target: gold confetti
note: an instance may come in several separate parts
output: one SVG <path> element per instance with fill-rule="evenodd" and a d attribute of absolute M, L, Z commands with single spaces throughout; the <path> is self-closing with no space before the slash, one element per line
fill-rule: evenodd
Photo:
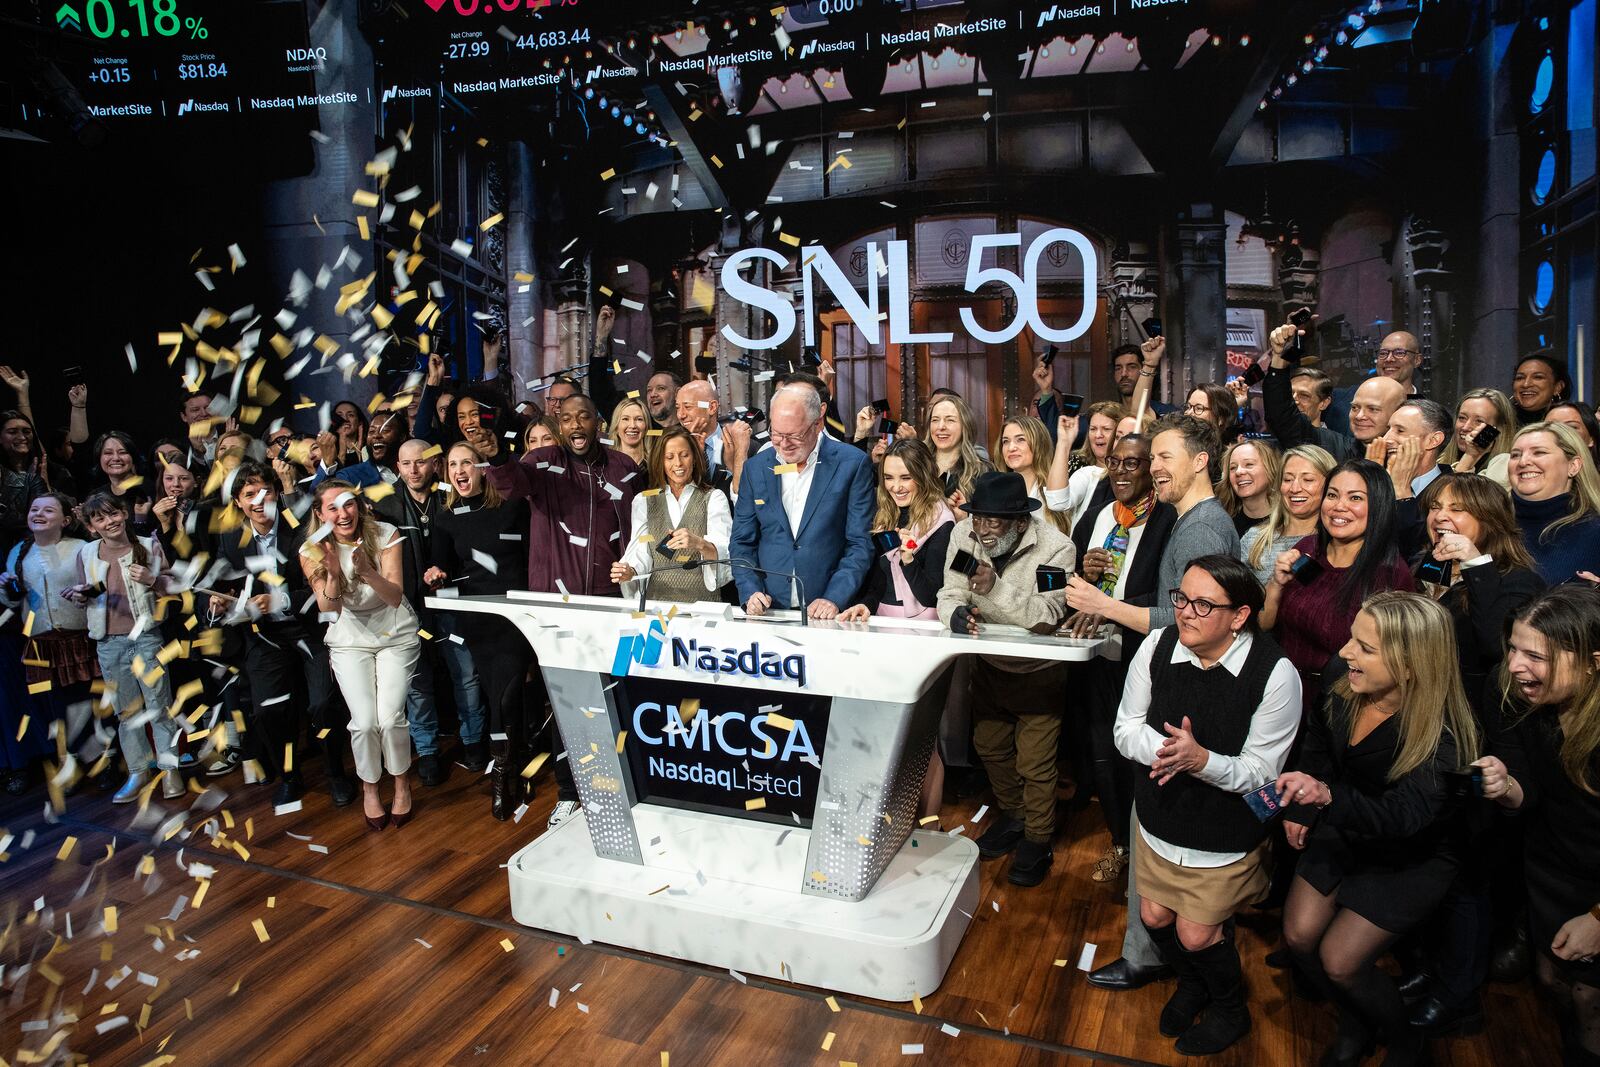
<path fill-rule="evenodd" d="M 27 714 L 23 714 L 20 720 L 16 737 L 16 741 L 20 743 L 26 734 L 31 720 L 31 715 Z M 47 692 L 50 683 L 47 679 L 45 682 L 29 686 L 30 695 L 34 693 L 37 685 L 42 684 Z"/>
<path fill-rule="evenodd" d="M 263 943 L 268 942 L 270 938 L 263 921 L 259 918 L 253 920 L 252 925 L 259 941 Z"/>
<path fill-rule="evenodd" d="M 74 836 L 69 835 L 63 842 L 58 852 L 56 857 L 58 861 L 65 861 L 69 858 L 75 847 L 78 839 Z"/>
<path fill-rule="evenodd" d="M 617 753 L 620 754 L 624 751 L 624 746 L 627 734 L 626 730 L 619 732 L 617 739 L 615 748 Z"/>
<path fill-rule="evenodd" d="M 920 826 L 925 826 L 931 823 L 937 823 L 939 819 L 937 815 L 920 818 L 918 824 Z"/>
<path fill-rule="evenodd" d="M 531 779 L 547 759 L 549 754 L 545 752 L 540 752 L 525 766 L 521 772 L 520 776 L 526 779 Z"/>
<path fill-rule="evenodd" d="M 922 1014 L 923 1006 L 920 997 L 914 993 L 913 995 L 912 1002 L 914 1010 L 918 1015 Z"/>
<path fill-rule="evenodd" d="M 773 473 L 778 475 L 787 474 L 797 474 L 799 470 L 798 464 L 790 463 L 788 464 L 782 464 L 774 466 Z"/>
<path fill-rule="evenodd" d="M 830 1051 L 836 1035 L 834 1031 L 827 1032 L 821 1044 L 821 1051 Z"/>
<path fill-rule="evenodd" d="M 374 192 L 367 190 L 357 190 L 353 193 L 352 201 L 355 205 L 369 208 L 378 206 L 380 202 L 379 196 Z"/>
<path fill-rule="evenodd" d="M 268 909 L 275 909 L 276 900 L 276 896 L 268 896 L 266 905 Z"/>
<path fill-rule="evenodd" d="M 773 712 L 767 713 L 767 724 L 779 729 L 792 732 L 795 724 L 793 720 L 780 714 Z"/>
<path fill-rule="evenodd" d="M 514 951 L 515 946 L 510 938 L 503 938 L 499 943 L 503 950 L 508 953 Z"/>
<path fill-rule="evenodd" d="M 614 168 L 608 168 L 601 172 L 599 176 L 600 180 L 604 181 L 609 180 L 615 176 L 616 172 Z"/>
<path fill-rule="evenodd" d="M 835 997 L 831 995 L 825 998 L 825 1002 L 832 1012 L 838 1013 L 841 1010 Z"/>
<path fill-rule="evenodd" d="M 760 810 L 766 808 L 766 802 L 765 798 L 758 797 L 745 801 L 745 810 L 749 811 Z"/>
<path fill-rule="evenodd" d="M 1056 959 L 1053 964 L 1055 967 L 1064 968 L 1069 961 L 1065 959 Z"/>
<path fill-rule="evenodd" d="M 114 906 L 106 906 L 104 909 L 103 926 L 107 934 L 115 934 L 118 929 L 118 909 Z"/>

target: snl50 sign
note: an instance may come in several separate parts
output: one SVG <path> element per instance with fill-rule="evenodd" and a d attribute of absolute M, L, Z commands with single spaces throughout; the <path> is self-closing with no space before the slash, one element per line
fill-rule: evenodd
<path fill-rule="evenodd" d="M 777 251 L 765 248 L 742 249 L 728 257 L 721 269 L 721 286 L 731 299 L 771 314 L 776 324 L 772 334 L 759 338 L 743 336 L 726 323 L 720 331 L 728 341 L 745 349 L 764 350 L 779 348 L 794 335 L 798 314 L 803 314 L 803 345 L 816 344 L 815 296 L 818 279 L 871 345 L 883 344 L 881 328 L 886 317 L 890 344 L 940 343 L 954 340 L 952 331 L 917 332 L 912 329 L 907 241 L 889 240 L 881 251 L 877 242 L 866 243 L 866 261 L 872 265 L 864 294 L 856 290 L 824 247 L 813 245 L 801 249 L 802 307 L 799 312 L 785 295 L 760 287 L 739 274 L 751 263 L 764 260 L 781 270 L 789 269 L 790 260 Z M 1098 268 L 1095 247 L 1082 232 L 1059 226 L 1040 233 L 1019 256 L 1021 274 L 996 266 L 982 266 L 986 254 L 1006 248 L 1021 248 L 1021 233 L 971 235 L 964 288 L 975 295 L 985 286 L 1000 285 L 1011 291 L 1016 309 L 1015 319 L 998 330 L 985 327 L 969 306 L 958 309 L 967 334 L 985 344 L 1005 343 L 1017 337 L 1026 326 L 1045 342 L 1067 343 L 1087 333 L 1095 315 Z M 1082 260 L 1082 310 L 1077 320 L 1062 330 L 1045 323 L 1038 307 L 1038 263 L 1048 248 L 1059 243 L 1075 249 Z M 889 292 L 887 316 L 880 314 L 880 278 Z"/>

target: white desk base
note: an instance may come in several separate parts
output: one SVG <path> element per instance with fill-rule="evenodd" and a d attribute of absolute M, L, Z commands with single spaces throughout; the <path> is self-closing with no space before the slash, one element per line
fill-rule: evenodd
<path fill-rule="evenodd" d="M 795 893 L 791 849 L 804 857 L 811 831 L 640 804 L 640 836 L 647 861 L 644 866 L 596 857 L 581 812 L 520 850 L 508 862 L 512 918 L 524 925 L 705 965 L 890 1001 L 930 995 L 939 987 L 979 901 L 978 852 L 972 840 L 915 831 L 864 900 L 853 902 Z M 703 850 L 708 835 L 717 839 L 709 853 L 742 864 L 718 871 L 685 869 L 690 837 Z M 770 865 L 755 859 L 771 855 Z"/>

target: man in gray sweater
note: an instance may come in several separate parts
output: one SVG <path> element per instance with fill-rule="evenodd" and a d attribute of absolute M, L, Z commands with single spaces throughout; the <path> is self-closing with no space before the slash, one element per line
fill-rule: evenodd
<path fill-rule="evenodd" d="M 1056 803 L 1056 760 L 1066 679 L 1065 664 L 1023 658 L 977 655 L 972 670 L 973 745 L 983 760 L 1001 814 L 977 842 L 982 858 L 991 859 L 1017 851 L 1008 876 L 1012 885 L 1039 885 L 1051 865 Z M 1075 545 L 1063 533 L 1033 517 L 1041 502 L 1029 496 L 1022 476 L 1013 472 L 986 472 L 977 478 L 971 499 L 964 505 L 967 515 L 951 532 L 944 582 L 936 600 L 939 619 L 957 633 L 978 635 L 982 623 L 1010 624 L 1038 633 L 1053 633 L 1066 614 L 1061 586 L 1074 569 Z M 1049 592 L 1040 592 L 1039 568 L 1056 568 Z M 962 553 L 972 557 L 975 565 L 962 566 Z"/>
<path fill-rule="evenodd" d="M 1188 415 L 1169 415 L 1158 423 L 1151 447 L 1151 477 L 1159 499 L 1172 505 L 1180 515 L 1165 545 L 1158 568 L 1159 582 L 1155 605 L 1139 608 L 1116 600 L 1079 576 L 1068 581 L 1067 600 L 1069 608 L 1095 615 L 1143 633 L 1175 624 L 1175 611 L 1169 596 L 1180 584 L 1191 560 L 1216 553 L 1240 558 L 1240 541 L 1231 517 L 1214 496 L 1209 476 L 1210 461 L 1220 447 L 1216 433 L 1209 424 Z M 1140 901 L 1129 866 L 1129 911 L 1121 958 L 1089 974 L 1089 982 L 1106 988 L 1131 989 L 1170 975 L 1139 917 Z"/>

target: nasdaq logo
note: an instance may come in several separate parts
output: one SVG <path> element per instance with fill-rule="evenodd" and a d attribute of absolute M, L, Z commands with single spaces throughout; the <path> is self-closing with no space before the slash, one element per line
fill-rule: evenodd
<path fill-rule="evenodd" d="M 397 85 L 392 85 L 382 91 L 380 102 L 386 104 L 392 101 L 417 98 L 426 98 L 431 97 L 431 87 L 401 87 Z"/>
<path fill-rule="evenodd" d="M 806 684 L 805 656 L 799 654 L 782 655 L 775 652 L 763 652 L 758 643 L 753 642 L 746 648 L 721 648 L 700 644 L 693 639 L 674 638 L 672 642 L 672 663 L 674 667 L 686 666 L 692 669 L 712 674 L 740 674 L 752 678 L 789 679 L 803 689 Z"/>
<path fill-rule="evenodd" d="M 652 619 L 646 634 L 624 634 L 619 636 L 611 674 L 616 677 L 623 677 L 628 675 L 633 664 L 638 663 L 647 667 L 653 667 L 659 663 L 665 632 L 660 619 Z"/>

